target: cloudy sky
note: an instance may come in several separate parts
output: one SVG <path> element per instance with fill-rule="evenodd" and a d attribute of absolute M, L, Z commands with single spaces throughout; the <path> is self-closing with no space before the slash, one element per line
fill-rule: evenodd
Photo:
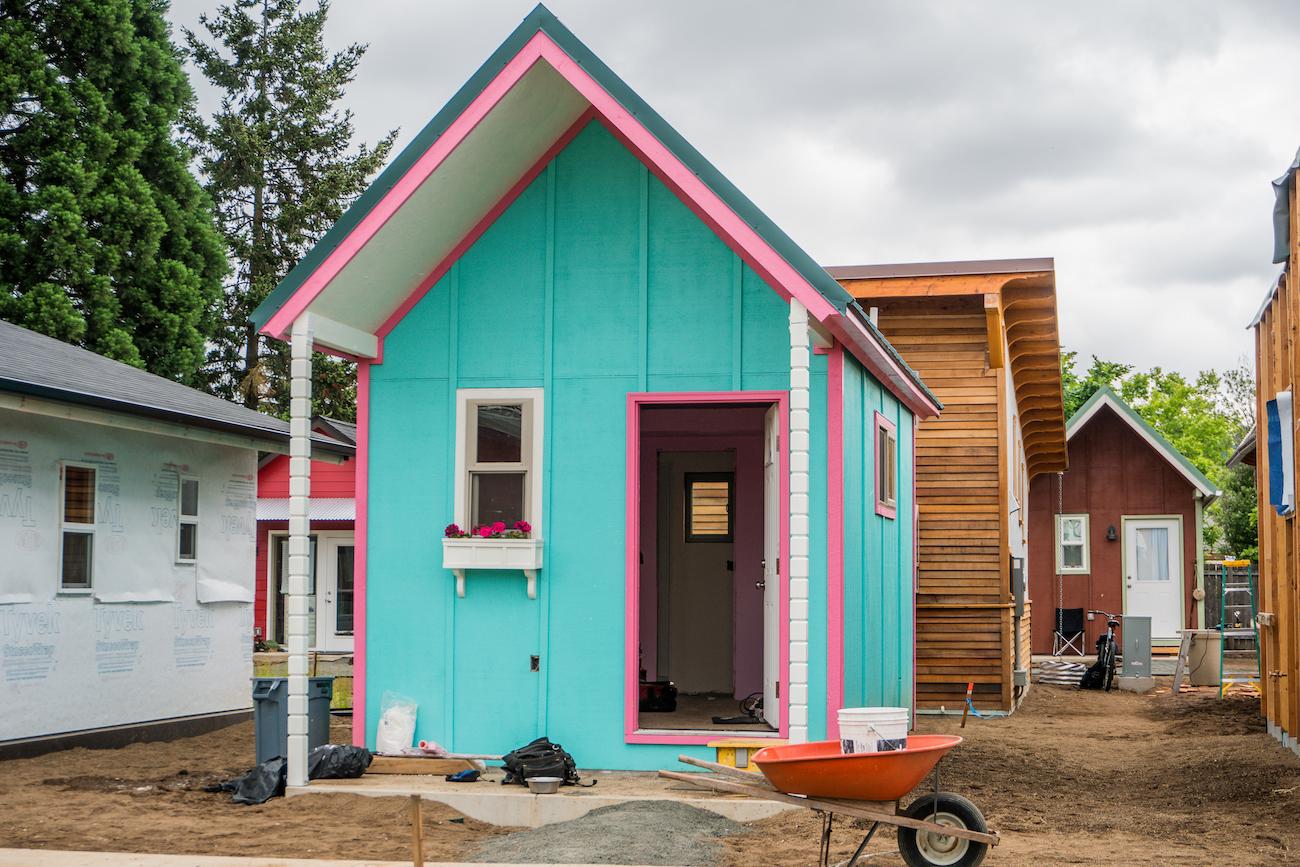
<path fill-rule="evenodd" d="M 1300 4 L 1288 2 L 1020 2 L 825 0 L 773 3 L 666 0 L 644 4 L 589 0 L 550 0 L 551 10 L 809 252 L 826 264 L 1052 256 L 1056 261 L 1063 345 L 1082 354 L 1185 371 L 1230 366 L 1252 346 L 1246 328 L 1271 280 L 1271 179 L 1280 174 L 1300 146 L 1300 111 L 1295 111 Z M 329 31 L 332 48 L 363 41 L 370 46 L 348 98 L 360 137 L 372 142 L 388 129 L 400 128 L 399 146 L 410 140 L 533 6 L 522 0 L 334 0 Z M 218 0 L 174 0 L 173 22 L 189 27 Z"/>

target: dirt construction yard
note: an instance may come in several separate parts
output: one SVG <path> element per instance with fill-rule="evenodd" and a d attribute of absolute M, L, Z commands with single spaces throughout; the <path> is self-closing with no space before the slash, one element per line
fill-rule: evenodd
<path fill-rule="evenodd" d="M 945 761 L 942 786 L 975 800 L 1003 839 L 985 864 L 1272 865 L 1300 862 L 1300 760 L 1265 734 L 1255 700 L 1245 695 L 1218 700 L 1211 689 L 1173 697 L 1165 690 L 1143 696 L 1036 685 L 1019 713 L 1008 719 L 972 720 L 962 734 L 969 739 Z M 348 795 L 279 799 L 258 807 L 235 807 L 226 795 L 204 793 L 203 786 L 245 771 L 252 752 L 250 724 L 186 740 L 101 751 L 77 750 L 0 763 L 0 847 L 269 856 L 410 859 L 405 801 Z M 615 846 L 621 863 L 680 863 L 687 851 L 691 863 L 812 865 L 817 857 L 818 818 L 808 811 L 795 811 L 747 826 L 701 822 L 660 812 L 654 834 L 629 827 L 627 846 Z M 425 810 L 426 859 L 473 860 L 481 849 L 528 855 L 527 837 L 462 817 L 448 808 L 429 803 Z M 657 850 L 652 842 L 695 833 L 707 824 L 709 837 L 694 849 Z M 846 859 L 864 832 L 845 823 L 834 835 L 834 855 Z M 890 832 L 873 841 L 871 863 L 901 863 Z M 922 717 L 920 731 L 957 733 L 958 719 Z M 619 837 L 618 823 L 605 816 L 600 832 L 604 841 Z M 532 849 L 543 858 L 565 826 L 549 826 L 550 844 Z M 575 839 L 591 831 L 572 822 Z"/>

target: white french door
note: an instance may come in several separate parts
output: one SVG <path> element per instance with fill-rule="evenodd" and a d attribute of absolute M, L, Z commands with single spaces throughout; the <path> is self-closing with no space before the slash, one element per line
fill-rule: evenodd
<path fill-rule="evenodd" d="M 1125 595 L 1124 614 L 1132 616 L 1146 616 L 1151 618 L 1151 635 L 1153 640 L 1177 640 L 1183 625 L 1183 599 L 1184 577 L 1182 558 L 1182 522 L 1175 518 L 1124 518 L 1124 533 Z"/>
<path fill-rule="evenodd" d="M 774 728 L 779 728 L 781 723 L 780 682 L 782 678 L 780 667 L 780 601 L 781 597 L 779 560 L 781 548 L 781 517 L 782 505 L 780 501 L 781 480 L 779 414 L 775 405 L 767 409 L 765 420 L 763 461 L 764 497 L 763 588 L 763 717 Z"/>
<path fill-rule="evenodd" d="M 318 533 L 316 560 L 316 634 L 315 649 L 330 652 L 348 652 L 353 650 L 353 614 L 355 549 L 353 533 Z"/>

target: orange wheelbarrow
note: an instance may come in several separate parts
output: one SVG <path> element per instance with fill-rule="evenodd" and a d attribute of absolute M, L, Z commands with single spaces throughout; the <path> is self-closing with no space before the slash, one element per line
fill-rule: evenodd
<path fill-rule="evenodd" d="M 998 845 L 998 834 L 989 830 L 981 811 L 965 797 L 940 790 L 939 764 L 946 753 L 962 742 L 960 737 L 941 735 L 910 735 L 906 749 L 875 753 L 842 754 L 838 740 L 766 747 L 752 757 L 763 776 L 683 755 L 679 761 L 710 771 L 706 774 L 660 771 L 659 776 L 718 791 L 748 795 L 813 810 L 823 817 L 818 865 L 829 866 L 831 833 L 835 814 L 871 821 L 871 826 L 846 866 L 854 867 L 881 825 L 896 825 L 899 851 L 905 862 L 913 867 L 974 867 L 982 862 L 990 846 Z M 903 808 L 900 801 L 933 774 L 933 788 Z"/>

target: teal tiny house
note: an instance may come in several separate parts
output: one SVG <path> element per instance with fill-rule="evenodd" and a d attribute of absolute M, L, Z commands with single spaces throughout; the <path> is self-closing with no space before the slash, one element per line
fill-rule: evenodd
<path fill-rule="evenodd" d="M 459 751 L 499 753 L 543 734 L 565 744 L 586 767 L 650 769 L 724 734 L 804 740 L 836 736 L 834 709 L 851 704 L 911 705 L 914 568 L 913 436 L 916 419 L 937 414 L 938 404 L 848 294 L 540 5 L 414 140 L 254 315 L 263 332 L 293 344 L 295 396 L 308 396 L 311 348 L 357 359 L 358 363 L 355 739 L 373 746 L 385 692 L 418 702 L 417 735 Z M 305 518 L 298 548 L 290 541 L 290 652 L 295 652 L 294 593 L 306 590 Z M 309 495 L 309 461 L 293 466 L 291 521 Z M 663 681 L 677 684 L 676 710 L 670 710 Z"/>

